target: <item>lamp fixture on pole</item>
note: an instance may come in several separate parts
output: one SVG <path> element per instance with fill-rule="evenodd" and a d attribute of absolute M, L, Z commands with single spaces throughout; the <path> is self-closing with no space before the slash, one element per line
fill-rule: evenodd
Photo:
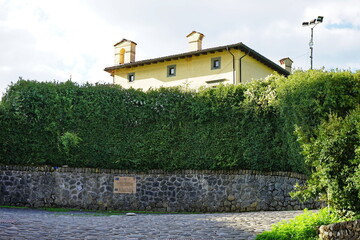
<path fill-rule="evenodd" d="M 310 69 L 312 70 L 313 68 L 313 48 L 314 44 L 313 39 L 313 30 L 316 26 L 318 24 L 323 22 L 323 16 L 318 16 L 317 18 L 312 20 L 308 22 L 304 22 L 303 21 L 302 26 L 310 26 L 311 28 L 311 38 L 309 43 L 310 51 L 310 65 L 311 65 Z"/>

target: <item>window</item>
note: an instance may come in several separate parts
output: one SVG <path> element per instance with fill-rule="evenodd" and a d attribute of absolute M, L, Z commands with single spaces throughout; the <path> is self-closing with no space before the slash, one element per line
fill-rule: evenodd
<path fill-rule="evenodd" d="M 176 76 L 176 65 L 169 65 L 167 68 L 167 77 Z"/>
<path fill-rule="evenodd" d="M 218 69 L 222 68 L 221 67 L 221 57 L 215 57 L 217 58 L 212 58 L 211 61 L 211 70 Z"/>
<path fill-rule="evenodd" d="M 130 82 L 134 82 L 135 80 L 135 73 L 129 73 L 128 76 L 128 81 Z"/>

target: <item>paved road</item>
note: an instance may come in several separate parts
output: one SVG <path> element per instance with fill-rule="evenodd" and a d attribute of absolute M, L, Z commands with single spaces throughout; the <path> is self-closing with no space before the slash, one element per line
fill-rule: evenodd
<path fill-rule="evenodd" d="M 213 214 L 138 214 L 135 216 L 117 215 L 105 216 L 95 216 L 94 214 L 74 213 L 58 213 L 29 209 L 14 209 L 0 208 L 0 239 L 101 239 L 119 239 L 123 240 L 142 239 L 150 240 L 154 239 L 173 240 L 213 240 L 224 239 L 228 240 L 233 239 L 239 240 L 246 239 L 254 239 L 257 234 L 265 230 L 269 230 L 271 224 L 290 218 L 302 213 L 302 211 L 264 212 L 231 213 Z"/>

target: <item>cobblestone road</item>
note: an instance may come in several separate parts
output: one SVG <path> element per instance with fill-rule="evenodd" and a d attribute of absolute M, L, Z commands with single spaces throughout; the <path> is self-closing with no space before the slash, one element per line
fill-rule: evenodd
<path fill-rule="evenodd" d="M 16 209 L 0 208 L 0 239 L 101 239 L 119 239 L 123 240 L 138 239 L 191 240 L 203 240 L 234 239 L 238 240 L 247 239 L 254 239 L 257 233 L 270 229 L 270 225 L 279 221 L 292 218 L 303 211 L 261 212 L 231 213 L 213 214 L 137 214 L 136 216 L 116 215 L 108 215 L 96 216 L 95 214 L 73 213 L 60 213 L 29 209 Z"/>

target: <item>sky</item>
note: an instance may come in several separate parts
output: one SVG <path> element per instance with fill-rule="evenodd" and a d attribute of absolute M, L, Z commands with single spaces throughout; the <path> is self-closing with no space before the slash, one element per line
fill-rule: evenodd
<path fill-rule="evenodd" d="M 254 0 L 250 1 L 236 0 L 83 0 L 0 0 L 0 96 L 4 93 L 9 85 L 16 82 L 20 78 L 41 81 L 56 81 L 61 82 L 69 80 L 79 83 L 112 83 L 112 78 L 103 68 L 114 65 L 114 44 L 125 38 L 136 42 L 136 61 L 186 52 L 187 48 L 186 35 L 195 30 L 204 34 L 203 49 L 241 42 L 278 64 L 279 59 L 289 57 L 294 61 L 293 68 L 306 70 L 310 68 L 310 27 L 303 27 L 301 23 L 324 15 L 324 22 L 314 27 L 314 68 L 337 69 L 356 71 L 360 69 L 360 0 Z"/>

